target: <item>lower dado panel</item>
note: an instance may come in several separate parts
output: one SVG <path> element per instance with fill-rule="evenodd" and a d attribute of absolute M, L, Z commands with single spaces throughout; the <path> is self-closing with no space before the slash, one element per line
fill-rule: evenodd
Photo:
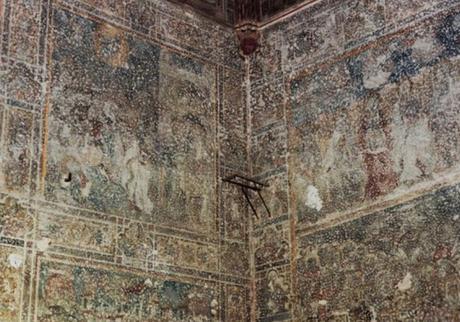
<path fill-rule="evenodd" d="M 248 321 L 247 305 L 249 296 L 247 288 L 234 285 L 228 285 L 212 282 L 183 278 L 179 280 L 163 274 L 154 274 L 107 265 L 103 265 L 84 261 L 40 255 L 36 256 L 31 252 L 25 252 L 24 248 L 0 244 L 0 321 L 31 321 L 54 322 L 62 321 L 89 322 L 113 321 L 120 322 L 157 322 L 190 321 L 202 322 L 209 321 Z"/>
<path fill-rule="evenodd" d="M 342 321 L 460 321 L 460 184 L 431 193 L 415 200 L 321 232 L 299 238 L 299 259 L 297 263 L 297 274 L 298 286 L 296 291 L 301 321 L 308 321 L 325 318 Z"/>
<path fill-rule="evenodd" d="M 22 284 L 23 250 L 19 248 L 8 246 L 0 245 L 0 321 L 17 321 L 20 319 L 21 295 Z"/>
<path fill-rule="evenodd" d="M 208 321 L 219 321 L 219 286 L 214 283 L 189 283 L 170 280 L 148 274 L 135 273 L 131 271 L 114 270 L 109 267 L 91 267 L 81 263 L 63 262 L 39 258 L 37 266 L 36 300 L 37 298 L 36 316 L 38 321 Z"/>

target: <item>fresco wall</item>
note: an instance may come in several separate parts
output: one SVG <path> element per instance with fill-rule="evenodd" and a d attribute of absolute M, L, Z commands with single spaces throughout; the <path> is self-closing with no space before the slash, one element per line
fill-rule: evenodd
<path fill-rule="evenodd" d="M 0 128 L 1 132 L 0 211 L 0 264 L 2 280 L 0 284 L 0 321 L 244 321 L 248 319 L 249 273 L 249 251 L 246 207 L 238 191 L 221 183 L 220 178 L 237 170 L 244 173 L 248 171 L 246 112 L 242 66 L 230 29 L 219 26 L 164 1 L 142 1 L 0 0 L 1 26 Z"/>
<path fill-rule="evenodd" d="M 459 319 L 459 297 L 458 208 L 460 107 L 459 103 L 460 73 L 460 9 L 458 1 L 317 1 L 291 16 L 263 29 L 261 50 L 251 60 L 251 151 L 254 175 L 271 184 L 265 195 L 274 213 L 256 222 L 254 236 L 254 252 L 256 267 L 256 298 L 253 319 L 260 321 L 454 321 Z"/>
<path fill-rule="evenodd" d="M 295 14 L 264 27 L 261 50 L 245 65 L 239 57 L 232 31 L 164 1 L 0 0 L 0 272 L 0 321 L 358 321 L 454 321 L 459 319 L 460 287 L 458 246 L 460 195 L 459 98 L 460 8 L 457 0 L 424 1 L 314 1 Z M 240 190 L 220 180 L 236 172 L 256 178 L 270 185 L 262 192 L 270 212 L 255 198 L 258 218 L 252 218 Z"/>

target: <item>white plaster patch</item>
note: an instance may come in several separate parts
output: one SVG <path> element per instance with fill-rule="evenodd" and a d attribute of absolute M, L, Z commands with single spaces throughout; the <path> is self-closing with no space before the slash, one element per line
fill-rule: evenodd
<path fill-rule="evenodd" d="M 144 166 L 139 157 L 140 153 L 140 149 L 137 143 L 131 146 L 126 152 L 123 162 L 125 166 L 121 173 L 122 182 L 129 194 L 131 199 L 134 200 L 137 206 L 147 213 L 151 213 L 155 206 L 149 197 L 149 180 L 152 176 L 149 165 L 145 164 Z"/>
<path fill-rule="evenodd" d="M 364 67 L 363 74 L 363 83 L 364 87 L 370 89 L 374 89 L 379 87 L 387 82 L 391 72 L 385 71 L 385 65 L 388 58 L 386 55 L 379 55 L 375 60 L 367 62 Z"/>
<path fill-rule="evenodd" d="M 322 306 L 327 305 L 327 301 L 325 300 L 321 300 L 317 302 L 320 304 L 318 305 L 324 305 Z"/>
<path fill-rule="evenodd" d="M 404 277 L 402 281 L 401 281 L 397 284 L 397 288 L 401 291 L 406 291 L 412 287 L 412 276 L 410 272 L 408 272 L 405 277 Z"/>
<path fill-rule="evenodd" d="M 435 45 L 431 39 L 424 38 L 420 38 L 416 40 L 412 47 L 413 49 L 423 51 L 428 52 L 432 51 L 435 46 Z"/>
<path fill-rule="evenodd" d="M 82 184 L 81 187 L 81 193 L 84 198 L 85 198 L 89 197 L 91 190 L 92 185 L 91 181 L 87 181 L 84 186 Z"/>
<path fill-rule="evenodd" d="M 10 254 L 8 258 L 8 259 L 10 266 L 11 266 L 15 268 L 19 268 L 22 266 L 23 262 L 23 256 L 16 254 Z"/>
<path fill-rule="evenodd" d="M 147 278 L 144 283 L 144 285 L 146 285 L 148 287 L 152 287 L 153 285 L 153 283 L 150 278 Z"/>
<path fill-rule="evenodd" d="M 363 80 L 364 86 L 364 87 L 368 89 L 372 89 L 377 88 L 386 83 L 388 79 L 391 74 L 392 73 L 388 72 L 378 71 L 380 72 L 370 75 Z"/>
<path fill-rule="evenodd" d="M 323 202 L 321 198 L 318 190 L 315 186 L 311 185 L 310 184 L 307 188 L 307 199 L 305 203 L 305 205 L 309 207 L 310 208 L 315 209 L 319 212 L 323 207 Z"/>
<path fill-rule="evenodd" d="M 38 241 L 37 242 L 37 248 L 38 250 L 43 252 L 47 250 L 49 248 L 51 241 L 50 239 L 46 238 L 43 239 Z"/>
<path fill-rule="evenodd" d="M 460 217 L 459 215 L 455 215 L 453 218 L 454 221 L 457 221 Z"/>
<path fill-rule="evenodd" d="M 63 174 L 62 173 L 61 180 L 60 179 L 61 186 L 62 188 L 66 188 L 70 186 L 71 182 L 70 184 L 69 176 L 71 176 L 71 174 L 67 173 Z"/>

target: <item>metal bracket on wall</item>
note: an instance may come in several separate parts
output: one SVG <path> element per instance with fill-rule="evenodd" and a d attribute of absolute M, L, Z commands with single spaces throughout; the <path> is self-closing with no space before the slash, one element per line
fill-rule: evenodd
<path fill-rule="evenodd" d="M 260 217 L 257 212 L 256 209 L 251 201 L 250 194 L 249 196 L 248 190 L 255 191 L 262 202 L 267 212 L 269 217 L 271 217 L 270 211 L 261 193 L 261 189 L 268 187 L 268 185 L 240 175 L 235 175 L 237 174 L 221 179 L 225 182 L 239 186 L 241 188 L 246 200 L 250 206 L 255 216 L 259 219 Z"/>

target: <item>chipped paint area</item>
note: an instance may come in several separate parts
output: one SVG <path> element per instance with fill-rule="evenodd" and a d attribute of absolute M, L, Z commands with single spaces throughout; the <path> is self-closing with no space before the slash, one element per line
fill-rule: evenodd
<path fill-rule="evenodd" d="M 43 262 L 40 266 L 40 280 L 38 294 L 38 319 L 45 321 L 52 319 L 90 321 L 112 320 L 123 321 L 193 321 L 201 322 L 216 321 L 218 310 L 216 302 L 217 292 L 215 285 L 197 285 L 169 280 L 159 280 L 149 277 L 103 269 L 61 264 L 50 262 Z M 62 288 L 66 288 L 66 292 L 62 293 Z"/>

